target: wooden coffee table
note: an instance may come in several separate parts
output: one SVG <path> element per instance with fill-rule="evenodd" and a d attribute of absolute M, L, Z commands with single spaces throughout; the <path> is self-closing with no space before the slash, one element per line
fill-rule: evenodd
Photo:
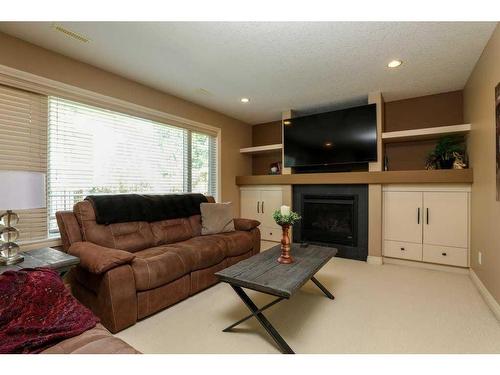
<path fill-rule="evenodd" d="M 79 258 L 49 247 L 42 248 L 23 252 L 24 260 L 18 264 L 6 266 L 0 266 L 0 274 L 6 271 L 11 270 L 17 271 L 24 268 L 31 268 L 42 267 L 51 268 L 57 271 L 62 276 L 73 267 L 79 264 Z"/>
<path fill-rule="evenodd" d="M 221 281 L 229 284 L 251 312 L 251 314 L 241 319 L 223 330 L 227 332 L 248 319 L 255 317 L 277 344 L 282 352 L 288 354 L 295 353 L 262 313 L 266 309 L 285 299 L 289 299 L 297 291 L 309 280 L 313 281 L 326 296 L 333 301 L 334 297 L 314 276 L 338 251 L 334 248 L 315 246 L 302 247 L 297 244 L 292 244 L 291 253 L 295 260 L 293 264 L 281 264 L 276 261 L 281 252 L 280 245 L 246 259 L 215 274 Z M 257 307 L 242 288 L 250 289 L 279 297 L 261 308 Z"/>

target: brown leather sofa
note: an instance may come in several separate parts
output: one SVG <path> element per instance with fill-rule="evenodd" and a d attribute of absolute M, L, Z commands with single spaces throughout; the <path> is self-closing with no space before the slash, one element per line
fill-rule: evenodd
<path fill-rule="evenodd" d="M 153 222 L 130 222 L 105 225 L 97 224 L 93 205 L 88 201 L 82 201 L 75 204 L 73 211 L 59 211 L 56 215 L 64 250 L 80 258 L 80 265 L 71 271 L 70 278 L 74 296 L 93 311 L 101 320 L 102 324 L 114 333 L 132 325 L 137 321 L 184 299 L 216 283 L 214 273 L 251 256 L 260 251 L 260 232 L 258 228 L 259 221 L 235 218 L 234 222 L 236 231 L 226 233 L 201 236 L 201 215 Z M 213 203 L 213 197 L 206 197 Z"/>
<path fill-rule="evenodd" d="M 41 354 L 141 354 L 137 350 L 120 339 L 115 337 L 99 323 L 94 328 L 90 329 L 79 335 L 62 341 L 41 352 Z"/>

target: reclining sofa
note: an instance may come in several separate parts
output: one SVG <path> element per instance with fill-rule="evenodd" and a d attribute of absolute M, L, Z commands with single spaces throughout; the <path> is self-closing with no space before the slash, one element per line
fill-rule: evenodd
<path fill-rule="evenodd" d="M 115 333 L 134 324 L 139 320 L 157 312 L 217 283 L 214 273 L 258 253 L 260 249 L 259 221 L 244 219 L 234 219 L 235 231 L 201 236 L 201 218 L 199 214 L 156 221 L 130 221 L 107 224 L 99 224 L 96 218 L 95 204 L 88 200 L 75 203 L 73 211 L 58 211 L 56 215 L 64 251 L 80 258 L 80 264 L 70 271 L 69 277 L 73 295 L 96 314 L 107 329 Z M 203 197 L 208 203 L 214 203 L 213 197 Z"/>

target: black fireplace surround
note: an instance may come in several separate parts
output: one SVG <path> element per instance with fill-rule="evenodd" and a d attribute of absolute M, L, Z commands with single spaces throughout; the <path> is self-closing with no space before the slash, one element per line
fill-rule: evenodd
<path fill-rule="evenodd" d="M 368 185 L 293 185 L 293 210 L 299 213 L 303 218 L 293 227 L 293 242 L 314 244 L 338 248 L 337 256 L 352 259 L 366 261 L 368 254 Z"/>

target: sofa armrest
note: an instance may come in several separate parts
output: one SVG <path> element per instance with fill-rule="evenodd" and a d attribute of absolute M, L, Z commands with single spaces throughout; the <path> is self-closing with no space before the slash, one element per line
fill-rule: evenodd
<path fill-rule="evenodd" d="M 250 231 L 253 229 L 258 227 L 261 223 L 258 220 L 239 218 L 235 218 L 234 220 L 234 224 L 235 230 L 242 231 Z"/>
<path fill-rule="evenodd" d="M 64 251 L 67 252 L 72 243 L 83 241 L 78 222 L 76 217 L 73 211 L 56 211 L 56 218 L 60 233 Z"/>
<path fill-rule="evenodd" d="M 91 242 L 82 241 L 73 243 L 68 249 L 68 253 L 80 258 L 80 266 L 90 272 L 96 274 L 101 274 L 111 269 L 121 265 L 131 263 L 135 256 L 131 253 L 121 250 L 109 248 L 97 245 Z"/>

